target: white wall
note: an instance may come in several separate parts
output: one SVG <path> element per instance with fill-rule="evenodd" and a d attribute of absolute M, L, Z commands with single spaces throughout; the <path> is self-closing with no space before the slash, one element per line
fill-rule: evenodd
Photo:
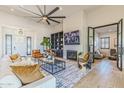
<path fill-rule="evenodd" d="M 91 27 L 98 26 L 108 24 L 118 22 L 122 17 L 124 20 L 124 11 L 123 13 L 124 9 L 124 6 L 105 6 L 101 7 L 92 11 L 88 11 L 87 14 L 87 20 L 88 26 L 93 26 Z M 123 67 L 124 65 L 124 54 L 123 56 Z M 124 37 L 123 39 L 123 48 L 124 46 Z M 123 32 L 123 37 L 124 35 L 124 30 Z M 123 26 L 124 28 L 124 23 Z"/>
<path fill-rule="evenodd" d="M 6 48 L 5 45 L 5 35 L 8 34 L 12 35 L 12 53 L 18 53 L 22 56 L 26 56 L 27 54 L 27 49 L 26 51 L 27 47 L 27 39 L 26 41 L 27 36 L 30 36 L 32 39 L 32 49 L 36 48 L 37 47 L 36 44 L 35 35 L 37 34 L 33 31 L 31 31 L 26 29 L 20 30 L 24 33 L 23 34 L 19 34 L 19 31 L 21 31 L 17 28 L 4 26 L 1 28 L 2 32 L 2 55 L 5 55 L 6 54 L 5 49 Z"/>
<path fill-rule="evenodd" d="M 62 24 L 56 24 L 58 25 L 54 25 L 52 28 L 52 33 L 62 32 L 61 31 L 63 30 L 63 26 L 65 25 Z"/>
<path fill-rule="evenodd" d="M 9 14 L 4 12 L 0 12 L 0 45 L 2 45 L 2 28 L 3 26 L 7 26 L 16 28 L 24 30 L 24 31 L 28 29 L 28 32 L 29 30 L 31 34 L 32 32 L 35 33 L 34 40 L 35 38 L 34 43 L 35 47 L 33 48 L 42 48 L 40 45 L 41 39 L 42 41 L 43 36 L 49 36 L 51 32 L 51 30 L 49 26 L 41 24 L 39 24 L 33 21 L 26 18 L 16 16 L 12 15 Z M 2 54 L 2 46 L 0 46 L 0 57 Z"/>
<path fill-rule="evenodd" d="M 77 11 L 74 15 L 67 17 L 68 18 L 64 19 L 63 24 L 63 29 L 64 33 L 73 31 L 78 30 L 79 30 L 80 34 L 80 45 L 64 45 L 64 58 L 66 58 L 66 51 L 69 50 L 75 50 L 79 52 L 80 52 L 84 51 L 83 52 L 87 51 L 87 39 L 86 24 L 86 20 L 85 16 L 86 18 L 84 11 L 83 10 L 78 12 Z M 54 27 L 53 28 L 53 32 L 54 30 L 53 34 L 55 32 L 62 31 L 62 24 L 58 25 Z"/>

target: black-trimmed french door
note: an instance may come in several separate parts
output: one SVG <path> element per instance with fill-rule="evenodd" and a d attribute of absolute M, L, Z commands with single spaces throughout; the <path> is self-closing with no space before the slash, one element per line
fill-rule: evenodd
<path fill-rule="evenodd" d="M 93 27 L 88 27 L 88 52 L 89 52 L 91 57 L 92 57 L 94 63 L 94 40 L 95 36 L 93 35 L 95 35 L 95 31 Z"/>
<path fill-rule="evenodd" d="M 122 60 L 123 48 L 123 46 L 122 48 L 123 44 L 123 19 L 122 19 L 118 22 L 117 27 L 117 65 L 118 69 L 122 71 L 123 66 L 122 62 L 123 64 Z"/>
<path fill-rule="evenodd" d="M 123 68 L 123 58 L 122 60 L 123 52 L 123 19 L 120 20 L 120 21 L 116 23 L 110 24 L 105 25 L 96 27 L 88 27 L 88 51 L 91 55 L 93 59 L 93 63 L 94 61 L 94 51 L 95 53 L 94 49 L 96 48 L 94 48 L 95 44 L 94 46 L 95 42 L 94 39 L 95 41 L 95 29 L 104 27 L 112 25 L 117 25 L 117 67 L 121 72 Z"/>

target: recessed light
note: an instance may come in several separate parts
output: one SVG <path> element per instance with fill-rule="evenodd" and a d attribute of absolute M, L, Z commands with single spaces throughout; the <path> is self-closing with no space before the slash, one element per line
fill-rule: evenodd
<path fill-rule="evenodd" d="M 62 10 L 62 7 L 59 7 L 59 10 Z"/>
<path fill-rule="evenodd" d="M 10 11 L 14 11 L 13 7 L 12 9 L 11 7 Z"/>

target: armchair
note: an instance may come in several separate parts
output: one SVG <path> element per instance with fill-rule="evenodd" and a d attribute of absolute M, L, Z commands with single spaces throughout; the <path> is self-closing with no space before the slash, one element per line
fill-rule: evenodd
<path fill-rule="evenodd" d="M 110 49 L 110 56 L 108 58 L 111 60 L 117 60 L 117 54 L 116 49 Z"/>
<path fill-rule="evenodd" d="M 37 58 L 39 58 L 43 57 L 43 54 L 40 53 L 40 50 L 32 50 L 32 57 Z"/>
<path fill-rule="evenodd" d="M 81 70 L 83 67 L 83 66 L 87 64 L 89 59 L 90 55 L 89 53 L 85 53 L 82 57 L 83 58 L 78 58 L 78 66 Z"/>
<path fill-rule="evenodd" d="M 95 51 L 94 58 L 97 59 L 101 59 L 106 57 L 107 56 L 98 49 Z"/>
<path fill-rule="evenodd" d="M 56 53 L 51 49 L 47 49 L 46 52 L 51 55 L 54 56 L 56 56 Z"/>

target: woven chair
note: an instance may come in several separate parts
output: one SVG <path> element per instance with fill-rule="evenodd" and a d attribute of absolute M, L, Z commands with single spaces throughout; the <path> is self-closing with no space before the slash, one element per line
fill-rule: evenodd
<path fill-rule="evenodd" d="M 78 61 L 78 67 L 81 69 L 86 63 L 87 65 L 88 59 L 89 61 L 90 54 L 89 53 L 85 53 L 82 58 L 79 58 Z"/>

